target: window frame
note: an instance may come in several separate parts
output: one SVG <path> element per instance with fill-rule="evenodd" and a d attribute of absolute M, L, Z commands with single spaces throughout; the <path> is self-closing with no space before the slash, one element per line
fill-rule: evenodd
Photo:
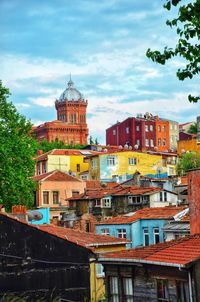
<path fill-rule="evenodd" d="M 156 227 L 153 229 L 154 243 L 155 244 L 156 244 L 160 242 L 160 231 L 158 227 Z M 158 240 L 155 239 L 158 238 Z"/>
<path fill-rule="evenodd" d="M 56 190 L 52 191 L 52 202 L 54 205 L 59 204 L 59 200 L 60 198 L 59 199 L 60 195 L 60 192 L 58 191 L 54 191 Z M 57 193 L 57 202 L 54 202 L 54 193 Z"/>
<path fill-rule="evenodd" d="M 114 155 L 110 155 L 112 156 L 107 156 L 107 166 L 110 167 L 114 167 L 115 166 L 117 161 L 117 157 Z"/>
<path fill-rule="evenodd" d="M 128 158 L 128 165 L 137 165 L 137 158 L 133 157 L 129 157 L 131 158 Z"/>
<path fill-rule="evenodd" d="M 42 191 L 42 204 L 45 205 L 49 205 L 50 203 L 50 191 L 49 190 L 46 190 Z M 44 193 L 48 193 L 48 203 L 44 202 L 45 197 L 44 199 Z"/>
<path fill-rule="evenodd" d="M 110 235 L 110 231 L 109 228 L 104 228 L 102 229 L 101 230 L 101 235 L 109 236 Z"/>
<path fill-rule="evenodd" d="M 117 229 L 117 237 L 119 238 L 126 239 L 127 237 L 127 230 L 124 228 L 119 228 L 121 229 Z"/>
<path fill-rule="evenodd" d="M 144 229 L 143 227 L 143 245 L 145 246 L 149 246 L 150 245 L 149 230 L 146 226 Z M 147 240 L 146 242 L 146 238 L 148 238 L 148 244 L 146 244 Z"/>

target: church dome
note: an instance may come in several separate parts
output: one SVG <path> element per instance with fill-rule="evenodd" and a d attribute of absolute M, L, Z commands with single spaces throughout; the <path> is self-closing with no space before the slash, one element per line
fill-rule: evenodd
<path fill-rule="evenodd" d="M 69 101 L 77 101 L 81 99 L 83 99 L 83 97 L 81 93 L 74 87 L 74 84 L 70 77 L 70 79 L 68 83 L 68 87 L 66 89 L 61 95 L 59 99 L 59 101 L 64 101 L 66 99 Z"/>

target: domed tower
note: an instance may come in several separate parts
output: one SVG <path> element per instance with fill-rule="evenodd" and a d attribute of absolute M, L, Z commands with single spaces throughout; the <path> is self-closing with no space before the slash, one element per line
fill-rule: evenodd
<path fill-rule="evenodd" d="M 68 86 L 61 95 L 59 99 L 55 101 L 55 105 L 57 112 L 57 120 L 64 122 L 67 127 L 67 143 L 72 145 L 81 144 L 87 144 L 88 130 L 86 120 L 86 111 L 88 102 L 84 99 L 82 95 L 75 87 L 73 82 L 70 77 L 68 84 Z"/>

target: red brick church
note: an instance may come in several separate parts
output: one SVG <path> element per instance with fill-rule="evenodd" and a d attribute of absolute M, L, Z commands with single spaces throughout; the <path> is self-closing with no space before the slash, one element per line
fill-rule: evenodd
<path fill-rule="evenodd" d="M 57 111 L 57 120 L 45 123 L 33 128 L 33 132 L 35 133 L 36 137 L 39 141 L 46 139 L 50 142 L 53 141 L 62 141 L 66 144 L 74 145 L 79 144 L 87 144 L 88 128 L 86 122 L 86 112 L 88 101 L 84 99 L 82 95 L 74 86 L 74 84 L 70 77 L 67 88 L 61 95 L 59 99 L 55 101 L 55 107 Z"/>

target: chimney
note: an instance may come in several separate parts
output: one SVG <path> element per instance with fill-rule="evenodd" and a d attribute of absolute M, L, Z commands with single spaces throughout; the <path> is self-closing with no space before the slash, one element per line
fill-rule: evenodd
<path fill-rule="evenodd" d="M 43 150 L 38 150 L 37 153 L 38 157 L 39 156 L 43 154 Z"/>
<path fill-rule="evenodd" d="M 188 197 L 190 212 L 190 234 L 192 235 L 196 234 L 200 234 L 200 168 L 195 169 L 191 170 L 190 170 L 188 174 Z"/>

